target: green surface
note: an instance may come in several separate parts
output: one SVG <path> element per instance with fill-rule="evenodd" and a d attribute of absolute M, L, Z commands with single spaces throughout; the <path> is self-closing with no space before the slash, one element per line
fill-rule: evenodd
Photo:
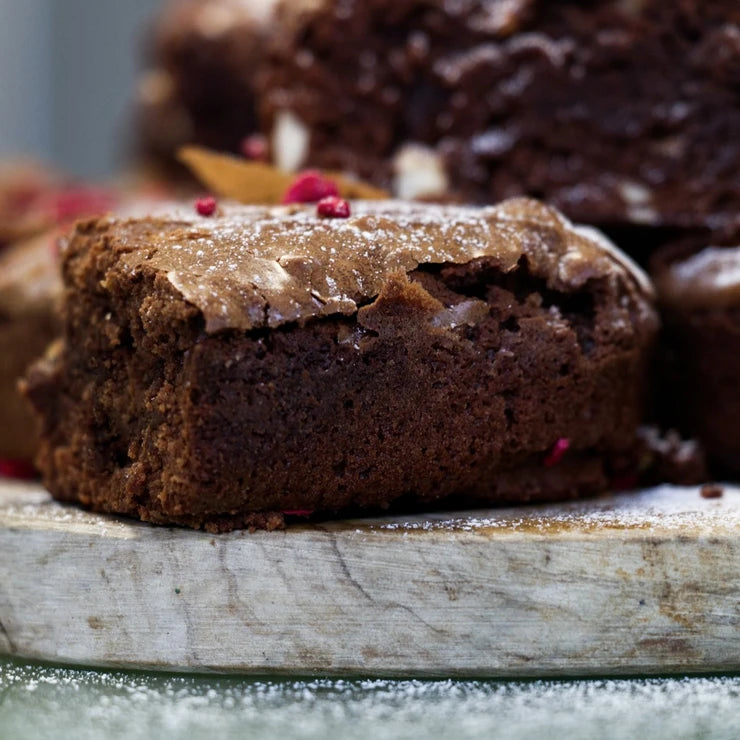
<path fill-rule="evenodd" d="M 282 680 L 184 676 L 98 671 L 44 666 L 0 659 L 0 738 L 43 740 L 47 738 L 219 738 L 515 738 L 740 738 L 740 681 L 739 677 L 630 680 L 504 682 L 458 681 L 318 680 Z"/>

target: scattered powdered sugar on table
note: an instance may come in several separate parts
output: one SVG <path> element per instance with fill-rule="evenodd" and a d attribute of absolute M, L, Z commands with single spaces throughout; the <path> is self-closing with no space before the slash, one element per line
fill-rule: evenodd
<path fill-rule="evenodd" d="M 114 532 L 127 535 L 131 530 L 132 521 L 124 518 L 91 513 L 73 504 L 64 504 L 53 500 L 48 492 L 36 481 L 21 481 L 0 477 L 0 517 L 3 526 L 30 526 L 41 529 L 50 526 L 84 525 L 95 528 L 101 536 Z"/>
<path fill-rule="evenodd" d="M 98 671 L 42 666 L 0 659 L 0 736 L 21 740 L 116 738 L 140 739 L 158 737 L 197 738 L 372 738 L 529 738 L 533 737 L 602 738 L 734 738 L 740 736 L 740 677 L 627 680 L 505 682 L 465 681 L 274 679 L 253 680 L 234 677 L 198 677 Z"/>

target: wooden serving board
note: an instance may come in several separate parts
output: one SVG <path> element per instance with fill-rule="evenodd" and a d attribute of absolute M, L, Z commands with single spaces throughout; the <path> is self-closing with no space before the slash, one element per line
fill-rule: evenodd
<path fill-rule="evenodd" d="M 294 525 L 282 532 L 219 535 L 156 527 L 89 513 L 53 502 L 38 485 L 0 482 L 0 652 L 36 659 L 102 666 L 176 670 L 386 676 L 563 676 L 740 670 L 740 488 L 727 486 L 721 499 L 703 499 L 698 490 L 666 487 L 571 504 Z"/>

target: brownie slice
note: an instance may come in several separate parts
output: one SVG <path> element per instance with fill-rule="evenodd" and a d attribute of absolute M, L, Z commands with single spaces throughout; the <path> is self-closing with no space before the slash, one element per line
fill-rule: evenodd
<path fill-rule="evenodd" d="M 0 252 L 0 460 L 26 464 L 17 466 L 19 470 L 32 471 L 30 463 L 37 451 L 37 421 L 28 402 L 18 393 L 18 383 L 30 364 L 41 356 L 48 345 L 61 331 L 61 308 L 62 283 L 59 266 L 59 240 L 77 217 L 105 213 L 112 208 L 139 214 L 148 210 L 155 201 L 148 197 L 129 197 L 124 200 L 120 194 L 100 187 L 57 183 L 42 190 L 27 190 L 34 193 L 26 211 L 28 226 L 35 225 L 31 232 L 45 228 L 41 233 L 13 244 Z"/>
<path fill-rule="evenodd" d="M 663 258 L 674 257 L 656 268 L 656 279 L 665 326 L 663 336 L 665 368 L 664 399 L 666 408 L 664 414 L 673 422 L 699 437 L 721 473 L 740 474 L 740 317 L 740 246 L 734 247 L 709 247 L 695 253 L 678 257 L 671 248 L 666 248 Z"/>
<path fill-rule="evenodd" d="M 349 219 L 318 218 L 315 206 L 227 207 L 210 219 L 188 210 L 166 218 L 93 220 L 79 224 L 63 255 L 66 306 L 63 344 L 29 374 L 27 392 L 44 422 L 39 466 L 54 497 L 151 521 L 220 530 L 243 526 L 278 526 L 284 512 L 387 507 L 391 502 L 504 503 L 567 498 L 605 490 L 615 464 L 632 450 L 641 413 L 648 354 L 658 324 L 650 300 L 651 287 L 639 270 L 594 230 L 574 227 L 553 209 L 523 198 L 485 209 L 387 202 L 353 202 Z"/>
<path fill-rule="evenodd" d="M 263 57 L 263 50 L 275 0 L 170 0 L 160 13 L 152 30 L 150 67 L 140 79 L 137 91 L 140 147 L 146 159 L 166 172 L 184 174 L 175 164 L 175 151 L 186 143 L 197 143 L 220 150 L 237 151 L 243 139 L 258 129 L 254 89 L 255 82 Z"/>
<path fill-rule="evenodd" d="M 512 195 L 529 194 L 547 200 L 576 220 L 616 229 L 623 247 L 636 253 L 655 242 L 649 231 L 720 224 L 740 210 L 740 4 L 735 0 L 560 0 L 464 0 L 446 3 L 426 0 L 293 0 L 282 3 L 268 71 L 258 91 L 264 125 L 268 131 L 279 128 L 287 115 L 303 133 L 303 164 L 354 171 L 407 197 L 451 194 L 468 202 L 491 203 Z M 623 230 L 634 225 L 647 229 L 636 236 Z"/>
<path fill-rule="evenodd" d="M 62 331 L 59 305 L 62 289 L 55 252 L 55 240 L 52 235 L 47 234 L 11 246 L 0 253 L 0 459 L 31 461 L 37 450 L 37 421 L 27 400 L 20 395 L 17 389 L 18 382 L 33 361 L 42 356 L 47 346 Z"/>

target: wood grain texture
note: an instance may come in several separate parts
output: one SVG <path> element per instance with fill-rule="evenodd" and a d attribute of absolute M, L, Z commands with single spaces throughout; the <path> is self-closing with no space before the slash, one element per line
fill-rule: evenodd
<path fill-rule="evenodd" d="M 662 488 L 572 504 L 295 525 L 283 532 L 217 535 L 155 527 L 60 506 L 35 484 L 0 483 L 0 651 L 19 656 L 78 664 L 175 670 L 390 676 L 563 676 L 740 670 L 740 488 L 726 487 L 722 499 L 702 499 L 697 489 Z"/>

